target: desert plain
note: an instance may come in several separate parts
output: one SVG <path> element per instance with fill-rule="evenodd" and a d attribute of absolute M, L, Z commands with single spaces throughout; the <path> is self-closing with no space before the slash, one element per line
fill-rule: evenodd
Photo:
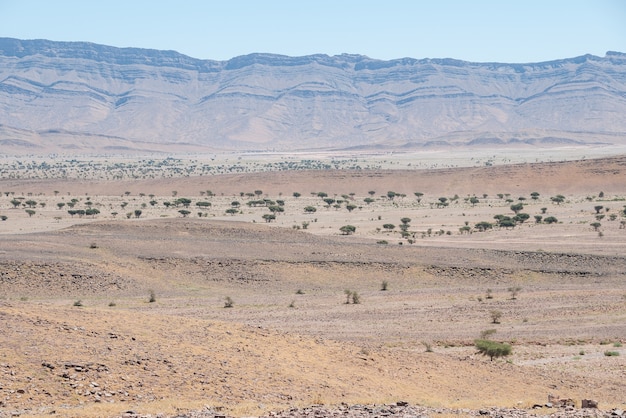
<path fill-rule="evenodd" d="M 626 178 L 626 156 L 618 155 L 519 162 L 513 158 L 466 158 L 463 165 L 445 160 L 425 163 L 419 155 L 315 157 L 194 158 L 5 158 L 0 161 L 0 366 L 0 416 L 122 416 L 126 413 L 173 416 L 200 411 L 232 416 L 255 416 L 313 405 L 392 404 L 401 401 L 430 408 L 430 416 L 477 415 L 482 408 L 510 408 L 532 416 L 559 413 L 559 408 L 545 406 L 549 395 L 572 399 L 579 410 L 583 399 L 597 400 L 601 411 L 626 410 Z M 511 344 L 512 354 L 491 360 L 477 352 L 474 341 L 487 331 L 492 340 Z M 513 226 L 498 226 L 495 216 L 515 217 L 516 212 L 529 215 L 515 220 Z M 98 209 L 90 215 L 72 211 Z"/>

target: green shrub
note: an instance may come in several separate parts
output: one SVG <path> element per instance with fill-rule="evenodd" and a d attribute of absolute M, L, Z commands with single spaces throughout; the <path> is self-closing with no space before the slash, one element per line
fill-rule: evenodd
<path fill-rule="evenodd" d="M 617 351 L 605 351 L 604 354 L 606 356 L 618 356 L 621 354 Z"/>
<path fill-rule="evenodd" d="M 479 352 L 484 355 L 490 357 L 492 362 L 494 358 L 506 356 L 510 355 L 512 351 L 512 347 L 510 345 L 489 340 L 485 339 L 475 339 L 475 345 Z"/>

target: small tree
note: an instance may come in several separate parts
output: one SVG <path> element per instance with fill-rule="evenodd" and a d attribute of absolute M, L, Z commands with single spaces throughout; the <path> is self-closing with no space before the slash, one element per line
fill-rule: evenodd
<path fill-rule="evenodd" d="M 178 211 L 183 217 L 187 217 L 191 212 L 188 210 L 183 209 Z"/>
<path fill-rule="evenodd" d="M 395 225 L 394 224 L 390 224 L 388 223 L 389 224 L 384 224 L 383 227 L 385 229 L 388 231 L 393 231 L 391 230 L 395 229 Z"/>
<path fill-rule="evenodd" d="M 524 207 L 523 203 L 519 203 L 517 204 L 511 205 L 510 208 L 515 214 L 518 214 Z"/>
<path fill-rule="evenodd" d="M 493 228 L 493 224 L 489 222 L 483 221 L 481 221 L 475 225 L 475 227 L 478 231 L 483 232 L 489 229 L 491 229 Z"/>
<path fill-rule="evenodd" d="M 490 315 L 493 324 L 499 324 L 502 316 L 502 312 L 498 310 L 492 310 L 491 312 L 490 310 Z"/>
<path fill-rule="evenodd" d="M 592 226 L 594 230 L 595 231 L 599 231 L 597 230 L 601 227 L 601 223 L 599 222 L 593 222 L 595 223 L 591 223 L 590 226 Z"/>
<path fill-rule="evenodd" d="M 359 294 L 355 291 L 353 291 L 352 294 L 352 303 L 355 304 L 360 304 L 360 298 Z"/>
<path fill-rule="evenodd" d="M 522 288 L 518 286 L 512 286 L 514 287 L 510 287 L 507 289 L 511 294 L 511 299 L 515 301 L 518 294 L 521 290 Z"/>
<path fill-rule="evenodd" d="M 343 291 L 346 296 L 346 302 L 344 303 L 349 304 L 350 302 L 350 300 L 353 292 L 351 290 L 347 289 Z"/>
<path fill-rule="evenodd" d="M 356 231 L 356 227 L 352 225 L 345 225 L 340 228 L 340 232 L 341 231 L 343 235 L 350 235 Z"/>
<path fill-rule="evenodd" d="M 551 201 L 559 205 L 565 201 L 565 197 L 562 195 L 556 195 L 558 196 L 551 197 Z"/>

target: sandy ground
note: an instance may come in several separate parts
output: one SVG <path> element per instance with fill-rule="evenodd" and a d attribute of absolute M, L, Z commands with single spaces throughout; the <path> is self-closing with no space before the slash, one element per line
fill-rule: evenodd
<path fill-rule="evenodd" d="M 597 160 L 425 170 L 302 171 L 134 180 L 0 179 L 0 214 L 8 217 L 0 223 L 0 322 L 0 414 L 114 416 L 130 409 L 148 413 L 172 414 L 208 406 L 235 415 L 257 415 L 272 409 L 314 404 L 395 402 L 399 399 L 422 405 L 477 408 L 495 406 L 527 408 L 546 401 L 548 392 L 575 399 L 596 398 L 603 409 L 624 406 L 626 311 L 625 251 L 626 157 Z M 492 361 L 477 354 L 472 343 L 485 329 L 495 329 L 494 339 L 513 344 L 513 355 Z M 474 225 L 500 214 L 513 215 L 510 205 L 521 202 L 530 218 L 520 226 L 477 232 Z M 262 218 L 268 207 L 249 207 L 246 201 L 262 199 L 284 200 L 283 211 L 269 224 Z M 75 208 L 95 207 L 101 212 L 94 217 L 69 216 L 66 205 L 76 198 Z M 191 200 L 187 218 L 173 202 L 182 196 Z M 360 304 L 346 304 L 345 289 L 359 293 Z M 343 201 L 337 209 L 322 200 L 318 192 Z M 556 224 L 535 223 L 534 215 L 557 217 Z M 405 239 L 400 234 L 401 218 L 410 218 Z M 343 236 L 340 226 L 355 225 L 356 233 Z M 25 212 L 27 200 L 34 200 L 32 217 Z M 497 325 L 491 321 L 494 310 L 503 314 Z M 206 210 L 194 205 L 201 200 L 212 203 Z M 439 197 L 446 197 L 451 204 L 438 208 Z M 233 308 L 224 308 L 226 297 L 234 301 Z M 557 204 L 551 199 L 560 193 L 565 199 Z M 232 216 L 224 212 L 233 206 L 239 210 Z M 510 288 L 521 288 L 514 299 Z M 152 291 L 157 301 L 147 302 Z M 10 202 L 21 197 L 18 207 Z"/>

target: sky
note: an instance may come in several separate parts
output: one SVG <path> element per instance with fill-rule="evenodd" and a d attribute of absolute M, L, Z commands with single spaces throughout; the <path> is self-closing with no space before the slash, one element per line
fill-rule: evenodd
<path fill-rule="evenodd" d="M 84 41 L 113 46 L 172 50 L 200 59 L 223 60 L 255 52 L 272 53 L 293 56 L 316 54 L 338 55 L 344 53 L 365 55 L 375 59 L 418 58 L 453 58 L 467 61 L 520 63 L 539 62 L 590 54 L 604 56 L 607 51 L 626 52 L 626 0 L 378 0 L 183 0 L 173 1 L 149 0 L 0 0 L 0 37 L 62 41 Z"/>

